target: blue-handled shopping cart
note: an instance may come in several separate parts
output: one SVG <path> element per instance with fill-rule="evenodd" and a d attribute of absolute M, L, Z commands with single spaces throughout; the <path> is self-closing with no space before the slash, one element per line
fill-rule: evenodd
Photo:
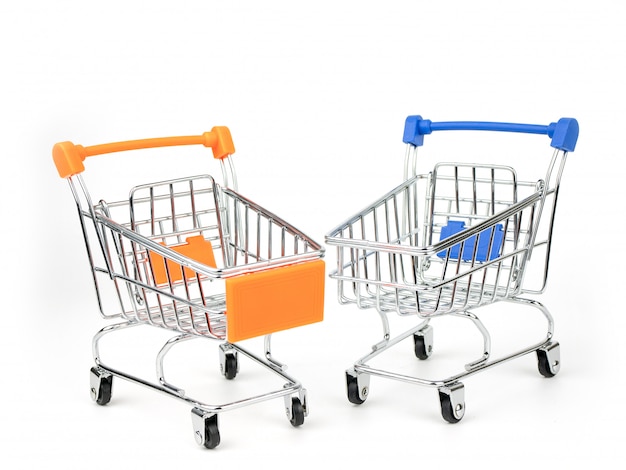
<path fill-rule="evenodd" d="M 339 225 L 326 236 L 326 244 L 337 247 L 337 267 L 329 276 L 338 282 L 338 300 L 340 304 L 355 304 L 362 309 L 375 309 L 382 317 L 383 339 L 346 371 L 347 394 L 350 402 L 361 405 L 368 396 L 371 375 L 438 388 L 442 417 L 451 424 L 461 420 L 465 412 L 463 379 L 505 361 L 536 352 L 539 371 L 545 377 L 553 377 L 560 369 L 559 343 L 553 340 L 554 322 L 549 310 L 540 303 L 522 296 L 543 293 L 546 286 L 555 212 L 561 178 L 567 155 L 576 145 L 579 129 L 576 119 L 565 118 L 548 125 L 537 125 L 485 122 L 433 122 L 415 115 L 406 119 L 403 140 L 407 145 L 403 183 Z M 515 170 L 509 166 L 469 163 L 438 163 L 429 174 L 417 174 L 417 148 L 423 145 L 425 136 L 434 132 L 462 130 L 506 132 L 547 135 L 554 150 L 545 177 L 534 181 L 520 181 Z M 483 351 L 479 358 L 466 364 L 460 372 L 443 379 L 427 379 L 372 366 L 372 360 L 407 338 L 413 337 L 415 355 L 422 360 L 429 358 L 433 350 L 432 319 L 447 315 L 466 318 L 476 326 L 482 335 Z M 491 335 L 475 311 L 481 307 L 501 301 L 533 307 L 543 314 L 547 322 L 547 332 L 541 341 L 499 358 L 491 358 Z M 388 314 L 393 312 L 402 316 L 416 315 L 419 320 L 417 325 L 396 336 L 392 337 Z M 532 258 L 533 266 L 540 266 L 539 279 L 535 276 L 532 288 L 524 281 Z"/>

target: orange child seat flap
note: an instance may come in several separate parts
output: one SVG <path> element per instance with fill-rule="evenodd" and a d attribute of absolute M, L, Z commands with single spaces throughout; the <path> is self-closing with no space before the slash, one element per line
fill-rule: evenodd
<path fill-rule="evenodd" d="M 186 280 L 194 279 L 197 275 L 194 271 L 188 268 L 184 268 L 179 264 L 171 260 L 166 260 L 161 256 L 153 252 L 149 252 L 149 258 L 151 263 L 156 285 L 163 285 L 168 284 L 168 270 L 171 282 L 179 281 L 183 279 L 183 268 Z M 205 239 L 202 235 L 188 237 L 185 244 L 168 247 L 177 253 L 188 258 L 211 267 L 215 268 L 216 264 L 211 243 Z"/>

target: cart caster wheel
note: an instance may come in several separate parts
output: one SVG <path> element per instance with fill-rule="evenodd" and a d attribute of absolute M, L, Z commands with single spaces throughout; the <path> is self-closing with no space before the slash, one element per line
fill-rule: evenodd
<path fill-rule="evenodd" d="M 220 346 L 220 365 L 221 371 L 227 380 L 231 380 L 235 378 L 239 370 L 238 358 L 237 351 L 232 349 L 231 345 L 225 344 Z"/>
<path fill-rule="evenodd" d="M 90 371 L 90 387 L 92 399 L 99 405 L 103 406 L 109 403 L 111 399 L 113 376 L 101 371 L 97 367 L 92 367 Z"/>
<path fill-rule="evenodd" d="M 547 378 L 555 376 L 560 369 L 560 346 L 558 342 L 554 343 L 549 343 L 544 347 L 537 350 L 538 368 L 541 375 Z"/>
<path fill-rule="evenodd" d="M 192 410 L 192 420 L 196 442 L 200 445 L 208 449 L 215 449 L 220 443 L 220 435 L 218 425 L 218 414 L 206 413 L 197 407 Z"/>
<path fill-rule="evenodd" d="M 304 422 L 306 416 L 308 416 L 307 393 L 306 389 L 302 388 L 298 391 L 298 396 L 286 395 L 284 397 L 284 408 L 288 419 L 292 426 L 297 427 L 301 426 Z M 285 384 L 285 388 L 291 388 L 294 384 L 292 383 Z"/>
<path fill-rule="evenodd" d="M 414 349 L 415 355 L 418 359 L 423 360 L 428 359 L 432 353 L 433 347 L 433 330 L 431 326 L 427 325 L 419 330 L 413 335 L 414 343 Z"/>
<path fill-rule="evenodd" d="M 369 375 L 362 374 L 358 374 L 353 370 L 348 370 L 346 373 L 347 397 L 351 403 L 359 405 L 366 401 L 369 391 Z"/>
<path fill-rule="evenodd" d="M 445 421 L 453 424 L 459 422 L 463 417 L 465 412 L 464 391 L 464 384 L 459 383 L 449 386 L 439 387 L 439 395 L 442 415 Z"/>
<path fill-rule="evenodd" d="M 289 415 L 288 415 L 291 425 L 295 427 L 301 426 L 304 422 L 305 417 L 305 413 L 304 408 L 300 399 L 296 397 L 291 397 L 291 409 Z"/>
<path fill-rule="evenodd" d="M 227 354 L 225 358 L 224 369 L 224 375 L 226 379 L 231 380 L 235 378 L 237 374 L 238 368 L 237 358 L 235 354 Z"/>

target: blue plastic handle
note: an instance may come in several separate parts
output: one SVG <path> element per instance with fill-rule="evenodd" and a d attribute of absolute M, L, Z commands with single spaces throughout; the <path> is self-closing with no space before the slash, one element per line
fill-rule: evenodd
<path fill-rule="evenodd" d="M 494 131 L 539 134 L 548 135 L 551 139 L 551 146 L 564 151 L 574 151 L 578 137 L 579 131 L 578 122 L 573 118 L 561 118 L 558 122 L 547 125 L 521 124 L 510 123 L 466 121 L 434 122 L 424 119 L 418 115 L 406 117 L 403 142 L 417 146 L 423 145 L 424 135 L 430 134 L 434 131 L 457 130 Z"/>

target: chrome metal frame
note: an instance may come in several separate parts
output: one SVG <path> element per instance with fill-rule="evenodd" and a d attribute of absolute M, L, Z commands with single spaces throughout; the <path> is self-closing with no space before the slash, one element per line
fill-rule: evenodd
<path fill-rule="evenodd" d="M 231 156 L 220 160 L 225 187 L 219 186 L 209 174 L 175 179 L 131 188 L 129 200 L 113 202 L 100 201 L 94 204 L 82 176 L 78 174 L 67 178 L 76 204 L 101 316 L 108 320 L 123 320 L 100 329 L 93 338 L 93 356 L 95 364 L 91 376 L 92 397 L 103 405 L 111 398 L 102 398 L 102 383 L 116 377 L 138 384 L 178 399 L 192 406 L 192 421 L 197 442 L 210 448 L 219 444 L 217 429 L 217 414 L 265 401 L 283 397 L 285 411 L 294 426 L 302 424 L 303 416 L 293 422 L 294 400 L 299 402 L 299 413 L 306 417 L 309 411 L 306 388 L 285 372 L 286 367 L 271 355 L 271 334 L 264 337 L 264 357 L 259 357 L 241 346 L 227 341 L 224 280 L 235 276 L 322 258 L 325 252 L 322 246 L 288 223 L 237 192 L 237 180 Z M 224 376 L 226 356 L 246 357 L 285 381 L 282 387 L 239 400 L 220 404 L 210 404 L 188 395 L 183 388 L 165 380 L 164 359 L 173 347 L 187 341 L 201 338 L 218 340 L 221 368 Z M 148 379 L 127 373 L 102 361 L 99 342 L 104 336 L 141 325 L 155 326 L 176 333 L 162 347 L 156 357 L 156 378 Z M 217 266 L 212 267 L 185 256 L 172 249 L 189 235 L 200 235 L 212 244 Z M 166 281 L 158 281 L 154 258 L 164 260 Z M 178 275 L 170 269 L 169 261 L 180 265 Z M 114 306 L 107 303 L 112 297 Z"/>

